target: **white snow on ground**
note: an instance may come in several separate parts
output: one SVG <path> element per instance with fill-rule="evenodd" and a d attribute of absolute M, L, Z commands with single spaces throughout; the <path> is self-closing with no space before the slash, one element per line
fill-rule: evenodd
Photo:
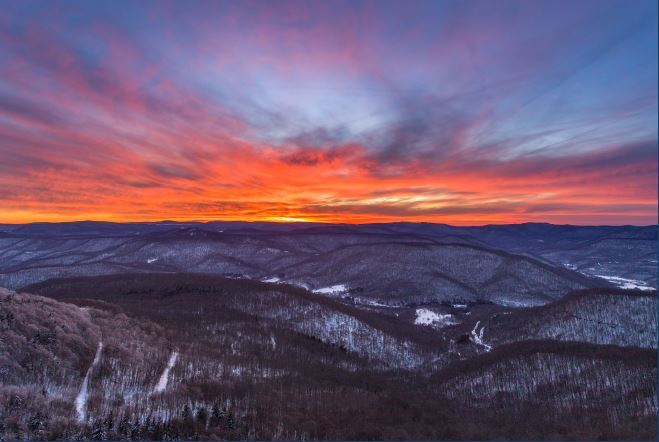
<path fill-rule="evenodd" d="M 147 259 L 147 263 L 150 264 L 157 261 L 158 260 L 157 256 L 156 258 L 149 258 Z"/>
<path fill-rule="evenodd" d="M 154 393 L 158 393 L 162 392 L 166 389 L 168 381 L 170 371 L 173 367 L 176 362 L 178 356 L 178 352 L 174 351 L 171 354 L 167 364 L 160 377 L 157 384 L 154 389 Z"/>
<path fill-rule="evenodd" d="M 421 308 L 416 310 L 416 314 L 415 325 L 431 326 L 437 328 L 443 327 L 456 324 L 457 323 L 453 320 L 453 316 L 449 314 L 439 314 L 434 312 L 430 310 Z"/>
<path fill-rule="evenodd" d="M 647 291 L 654 290 L 654 288 L 647 285 L 647 283 L 643 281 L 630 279 L 619 277 L 614 276 L 598 275 L 593 275 L 602 278 L 610 282 L 623 289 L 634 289 Z"/>
<path fill-rule="evenodd" d="M 396 307 L 398 306 L 386 304 L 376 300 L 367 299 L 356 297 L 357 298 L 353 298 L 353 300 L 354 304 L 373 307 L 398 308 Z"/>
<path fill-rule="evenodd" d="M 452 304 L 452 307 L 455 308 L 459 308 L 464 309 L 468 307 L 466 304 Z"/>
<path fill-rule="evenodd" d="M 272 283 L 276 283 L 280 281 L 280 278 L 276 277 L 269 277 L 271 278 L 264 279 L 263 282 Z"/>
<path fill-rule="evenodd" d="M 270 337 L 272 346 L 273 351 L 274 350 L 276 349 L 276 344 L 277 346 L 276 340 L 274 336 L 275 335 L 271 335 Z"/>
<path fill-rule="evenodd" d="M 487 352 L 491 351 L 492 347 L 492 346 L 484 343 L 483 341 L 484 327 L 481 327 L 480 332 L 477 332 L 478 326 L 480 325 L 480 321 L 477 321 L 472 331 L 471 332 L 471 338 L 473 342 L 484 347 Z"/>
<path fill-rule="evenodd" d="M 527 304 L 528 303 L 511 300 L 500 300 L 498 303 L 499 305 L 511 307 L 526 307 L 529 305 Z"/>
<path fill-rule="evenodd" d="M 539 300 L 528 299 L 530 300 L 520 299 L 515 300 L 502 297 L 498 298 L 494 298 L 490 300 L 498 305 L 506 307 L 529 307 L 541 305 L 544 303 Z"/>
<path fill-rule="evenodd" d="M 331 286 L 313 290 L 313 293 L 319 294 L 323 294 L 334 295 L 343 293 L 347 291 L 348 289 L 346 285 L 344 284 L 339 284 Z"/>
<path fill-rule="evenodd" d="M 92 363 L 87 371 L 79 392 L 75 400 L 75 405 L 78 417 L 79 422 L 85 422 L 87 418 L 86 407 L 88 396 L 88 391 L 89 379 L 95 366 L 97 365 L 100 360 L 103 344 L 102 342 L 99 342 L 95 356 Z"/>

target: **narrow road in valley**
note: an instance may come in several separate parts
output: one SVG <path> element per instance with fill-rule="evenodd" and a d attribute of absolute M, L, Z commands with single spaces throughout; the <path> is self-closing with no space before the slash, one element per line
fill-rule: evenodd
<path fill-rule="evenodd" d="M 480 321 L 477 321 L 477 322 L 474 327 L 474 328 L 471 332 L 471 338 L 473 342 L 483 347 L 484 347 L 487 352 L 491 351 L 492 347 L 492 346 L 487 344 L 483 342 L 484 327 L 485 326 L 481 327 L 480 332 L 477 332 L 478 326 L 480 325 Z"/>

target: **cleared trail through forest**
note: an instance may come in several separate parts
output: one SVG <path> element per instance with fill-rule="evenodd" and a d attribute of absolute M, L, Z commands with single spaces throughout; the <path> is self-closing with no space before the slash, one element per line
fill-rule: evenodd
<path fill-rule="evenodd" d="M 167 364 L 160 377 L 154 389 L 153 393 L 158 393 L 162 392 L 166 389 L 168 381 L 170 371 L 173 367 L 176 362 L 178 356 L 178 352 L 174 351 L 171 354 Z"/>
<path fill-rule="evenodd" d="M 78 417 L 79 422 L 85 422 L 87 417 L 86 409 L 86 405 L 88 397 L 88 391 L 89 379 L 94 369 L 99 363 L 103 347 L 103 343 L 100 341 L 98 345 L 96 353 L 92 363 L 87 371 L 79 392 L 75 400 L 75 405 Z"/>

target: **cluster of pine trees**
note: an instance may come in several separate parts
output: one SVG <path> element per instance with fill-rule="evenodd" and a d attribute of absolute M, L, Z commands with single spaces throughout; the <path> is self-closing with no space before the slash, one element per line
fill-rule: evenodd
<path fill-rule="evenodd" d="M 150 414 L 145 418 L 124 412 L 120 417 L 110 410 L 105 416 L 96 418 L 84 425 L 72 419 L 64 420 L 50 417 L 47 413 L 38 412 L 28 417 L 23 424 L 15 420 L 8 421 L 0 416 L 0 440 L 15 439 L 44 440 L 62 439 L 69 440 L 87 439 L 92 440 L 139 440 L 222 439 L 246 439 L 248 432 L 246 426 L 238 420 L 234 412 L 215 404 L 210 408 L 185 405 L 179 413 L 168 419 Z"/>

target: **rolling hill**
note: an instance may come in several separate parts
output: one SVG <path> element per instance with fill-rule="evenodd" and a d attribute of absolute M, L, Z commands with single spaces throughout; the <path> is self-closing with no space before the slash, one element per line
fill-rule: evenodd
<path fill-rule="evenodd" d="M 233 225 L 226 231 L 216 226 L 178 226 L 172 230 L 172 224 L 127 225 L 123 230 L 113 225 L 56 226 L 52 233 L 45 233 L 42 225 L 13 230 L 0 239 L 0 285 L 14 289 L 51 278 L 138 272 L 193 272 L 292 283 L 314 290 L 325 290 L 329 287 L 341 287 L 337 294 L 350 294 L 392 305 L 456 301 L 489 301 L 502 304 L 537 305 L 551 301 L 574 289 L 611 286 L 610 282 L 583 274 L 528 255 L 515 254 L 488 246 L 468 235 L 449 234 L 439 238 L 422 230 L 418 234 L 376 231 L 371 227 L 316 226 L 289 231 L 247 229 L 242 225 Z"/>

